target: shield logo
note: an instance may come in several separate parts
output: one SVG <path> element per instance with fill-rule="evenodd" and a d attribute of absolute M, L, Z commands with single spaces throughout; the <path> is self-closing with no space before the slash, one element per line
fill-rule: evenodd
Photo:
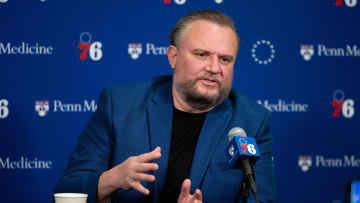
<path fill-rule="evenodd" d="M 139 57 L 142 52 L 142 44 L 138 43 L 130 43 L 128 46 L 128 53 L 130 54 L 131 58 L 135 60 L 139 58 Z"/>
<path fill-rule="evenodd" d="M 311 156 L 299 156 L 299 159 L 298 164 L 301 168 L 301 170 L 305 172 L 309 170 L 309 169 L 312 164 L 312 160 Z"/>
<path fill-rule="evenodd" d="M 35 104 L 35 109 L 38 114 L 40 117 L 44 117 L 47 113 L 49 110 L 49 101 L 45 101 L 45 100 L 43 101 L 36 101 Z"/>
<path fill-rule="evenodd" d="M 305 61 L 309 61 L 313 55 L 314 53 L 314 49 L 313 45 L 302 45 L 300 51 L 300 53 L 303 57 Z"/>

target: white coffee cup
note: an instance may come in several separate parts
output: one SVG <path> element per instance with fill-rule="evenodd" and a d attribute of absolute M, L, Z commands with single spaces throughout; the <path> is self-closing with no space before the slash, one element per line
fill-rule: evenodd
<path fill-rule="evenodd" d="M 86 203 L 88 195 L 87 194 L 75 193 L 56 193 L 58 194 L 54 194 L 55 199 L 55 203 Z"/>

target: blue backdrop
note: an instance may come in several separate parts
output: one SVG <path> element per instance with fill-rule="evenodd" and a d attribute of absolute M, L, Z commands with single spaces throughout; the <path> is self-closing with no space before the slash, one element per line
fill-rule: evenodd
<path fill-rule="evenodd" d="M 255 99 L 273 112 L 274 161 L 280 202 L 289 203 L 315 202 L 342 203 L 346 197 L 344 192 L 347 181 L 360 176 L 359 129 L 359 106 L 360 96 L 358 85 L 360 54 L 360 3 L 355 0 L 333 0 L 321 1 L 299 0 L 260 1 L 246 0 L 196 0 L 106 1 L 0 0 L 0 121 L 0 184 L 1 202 L 50 202 L 55 184 L 66 166 L 70 154 L 75 147 L 76 139 L 94 110 L 101 88 L 109 85 L 144 80 L 154 76 L 173 73 L 167 61 L 166 50 L 170 30 L 181 17 L 194 10 L 205 9 L 214 9 L 224 12 L 233 18 L 243 40 L 235 66 L 233 87 Z"/>

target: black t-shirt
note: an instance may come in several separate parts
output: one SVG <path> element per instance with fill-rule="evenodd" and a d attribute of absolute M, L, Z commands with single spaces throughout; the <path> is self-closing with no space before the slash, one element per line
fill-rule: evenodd
<path fill-rule="evenodd" d="M 177 202 L 178 197 L 180 193 L 182 183 L 185 179 L 189 178 L 190 174 L 191 166 L 194 153 L 196 145 L 206 114 L 207 113 L 199 113 L 197 114 L 193 113 L 183 112 L 174 108 L 173 116 L 172 129 L 172 134 L 170 147 L 170 151 L 168 163 L 168 167 L 164 186 L 163 191 L 160 197 L 160 202 Z"/>

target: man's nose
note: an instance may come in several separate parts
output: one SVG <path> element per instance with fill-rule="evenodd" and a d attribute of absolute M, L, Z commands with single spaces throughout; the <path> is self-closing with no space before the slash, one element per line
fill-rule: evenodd
<path fill-rule="evenodd" d="M 207 71 L 208 71 L 214 74 L 217 74 L 221 72 L 221 68 L 219 59 L 217 55 L 213 55 L 210 57 L 209 64 L 207 66 Z"/>

